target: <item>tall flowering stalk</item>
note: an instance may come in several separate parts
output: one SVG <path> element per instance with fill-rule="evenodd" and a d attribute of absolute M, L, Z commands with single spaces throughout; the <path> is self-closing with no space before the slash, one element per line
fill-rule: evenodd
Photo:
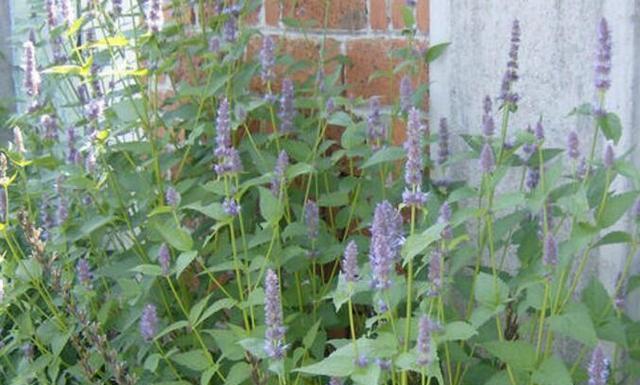
<path fill-rule="evenodd" d="M 391 283 L 391 273 L 402 244 L 402 218 L 397 210 L 386 200 L 376 206 L 373 221 L 371 228 L 371 243 L 369 257 L 373 279 L 372 280 L 372 287 L 378 290 L 382 290 L 390 287 Z"/>
<path fill-rule="evenodd" d="M 607 92 L 611 85 L 610 77 L 611 67 L 611 59 L 612 47 L 611 36 L 607 20 L 602 18 L 598 26 L 598 44 L 596 53 L 595 72 L 595 81 L 594 79 L 595 88 L 601 93 Z"/>
<path fill-rule="evenodd" d="M 369 99 L 369 112 L 367 118 L 367 139 L 371 147 L 375 150 L 381 147 L 387 135 L 386 128 L 382 120 L 381 113 L 380 98 L 374 96 Z"/>
<path fill-rule="evenodd" d="M 282 183 L 285 179 L 286 170 L 289 164 L 289 158 L 285 150 L 282 150 L 279 155 L 276 161 L 276 164 L 274 168 L 273 175 L 270 186 L 271 192 L 277 197 L 279 196 L 282 187 Z"/>
<path fill-rule="evenodd" d="M 431 325 L 431 321 L 425 314 L 419 319 L 418 328 L 418 335 L 416 348 L 418 356 L 417 361 L 418 366 L 428 366 L 433 360 L 431 348 L 431 331 L 432 327 Z"/>
<path fill-rule="evenodd" d="M 231 135 L 231 125 L 229 113 L 229 104 L 226 98 L 219 102 L 216 131 L 216 147 L 213 154 L 218 158 L 218 161 L 214 168 L 216 172 L 220 177 L 228 174 L 234 174 L 242 171 L 242 165 L 238 151 L 232 146 Z"/>
<path fill-rule="evenodd" d="M 358 255 L 358 249 L 355 241 L 350 241 L 345 248 L 344 253 L 342 264 L 342 272 L 346 282 L 353 283 L 357 282 L 358 278 L 358 263 L 357 259 Z"/>
<path fill-rule="evenodd" d="M 609 375 L 608 362 L 601 347 L 597 346 L 594 350 L 591 357 L 588 368 L 588 377 L 589 375 L 588 384 L 591 385 L 606 385 L 608 380 Z"/>
<path fill-rule="evenodd" d="M 509 59 L 507 63 L 507 68 L 504 74 L 501 87 L 500 99 L 502 100 L 503 104 L 509 104 L 514 107 L 516 106 L 520 96 L 513 90 L 513 86 L 518 79 L 518 54 L 520 43 L 520 27 L 519 22 L 517 19 L 513 21 L 511 33 L 511 44 L 509 54 Z"/>
<path fill-rule="evenodd" d="M 23 44 L 24 53 L 23 54 L 23 64 L 25 73 L 24 82 L 23 84 L 26 94 L 34 98 L 38 96 L 40 91 L 41 79 L 40 74 L 37 68 L 35 53 L 35 48 L 33 42 L 28 41 Z"/>
<path fill-rule="evenodd" d="M 149 2 L 146 18 L 147 18 L 147 25 L 150 32 L 155 34 L 159 33 L 162 29 L 164 22 L 163 0 L 148 0 Z"/>
<path fill-rule="evenodd" d="M 413 85 L 412 87 L 411 78 L 407 75 L 402 77 L 400 84 L 400 88 L 399 92 L 400 96 L 400 105 L 402 112 L 408 113 L 412 107 Z"/>
<path fill-rule="evenodd" d="M 407 155 L 407 159 L 405 165 L 405 190 L 403 194 L 403 201 L 407 206 L 420 207 L 426 203 L 426 195 L 422 191 L 423 150 L 421 139 L 424 133 L 425 128 L 420 119 L 420 111 L 413 107 L 409 113 L 407 129 L 407 138 L 404 145 Z"/>
<path fill-rule="evenodd" d="M 268 269 L 265 278 L 265 305 L 264 303 L 266 329 L 265 336 L 265 352 L 269 358 L 276 360 L 282 359 L 285 355 L 286 347 L 284 343 L 285 331 L 283 320 L 280 287 L 277 274 L 271 269 Z"/>
<path fill-rule="evenodd" d="M 148 304 L 144 306 L 144 307 L 140 321 L 140 332 L 143 338 L 147 342 L 151 342 L 156 335 L 158 326 L 158 319 L 156 306 L 153 304 Z"/>
<path fill-rule="evenodd" d="M 278 114 L 280 121 L 280 133 L 285 134 L 293 132 L 294 127 L 293 122 L 295 116 L 294 97 L 294 83 L 289 77 L 282 80 L 282 88 L 280 100 L 280 110 Z"/>
<path fill-rule="evenodd" d="M 271 36 L 267 36 L 263 39 L 262 46 L 260 52 L 261 74 L 261 78 L 264 83 L 267 83 L 274 80 L 275 76 L 274 70 L 275 64 L 275 44 Z"/>
<path fill-rule="evenodd" d="M 492 107 L 492 102 L 490 96 L 486 95 L 483 104 L 483 111 L 484 113 L 482 119 L 483 124 L 482 129 L 483 135 L 488 139 L 494 135 L 495 131 L 495 123 L 493 118 Z"/>

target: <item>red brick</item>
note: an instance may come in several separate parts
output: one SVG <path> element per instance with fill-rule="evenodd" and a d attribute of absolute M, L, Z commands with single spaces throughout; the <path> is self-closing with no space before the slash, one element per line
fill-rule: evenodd
<path fill-rule="evenodd" d="M 405 27 L 404 19 L 403 14 L 403 10 L 406 6 L 405 0 L 392 0 L 391 13 L 392 25 L 394 29 L 401 29 Z"/>
<path fill-rule="evenodd" d="M 428 32 L 429 30 L 430 13 L 429 10 L 429 0 L 419 0 L 417 6 L 416 12 L 416 16 L 418 28 L 421 32 Z"/>
<path fill-rule="evenodd" d="M 385 0 L 370 0 L 370 25 L 373 30 L 388 30 L 389 21 L 387 13 L 387 6 Z"/>
<path fill-rule="evenodd" d="M 325 10 L 329 10 L 326 19 L 326 26 L 331 29 L 336 29 L 357 30 L 366 28 L 367 24 L 367 19 L 366 0 L 333 0 L 329 2 L 327 8 L 325 0 L 284 0 L 283 17 L 293 18 L 305 21 L 311 21 L 314 28 L 323 28 L 325 24 Z"/>
<path fill-rule="evenodd" d="M 377 95 L 382 97 L 382 103 L 390 103 L 398 94 L 398 89 L 399 76 L 395 75 L 393 83 L 390 77 L 378 77 L 369 82 L 369 77 L 377 71 L 390 71 L 394 63 L 389 57 L 390 50 L 394 49 L 406 44 L 404 40 L 374 38 L 376 39 L 363 39 L 353 40 L 347 43 L 347 53 L 351 61 L 346 70 L 346 79 L 347 83 L 350 87 L 349 94 L 353 96 L 361 96 L 366 98 Z"/>
<path fill-rule="evenodd" d="M 260 22 L 260 17 L 262 10 L 262 5 L 259 5 L 255 10 L 247 15 L 243 20 L 246 23 L 250 25 L 258 25 Z"/>
<path fill-rule="evenodd" d="M 265 12 L 265 18 L 267 25 L 273 26 L 277 26 L 279 24 L 281 8 L 280 10 L 280 0 L 264 0 Z"/>

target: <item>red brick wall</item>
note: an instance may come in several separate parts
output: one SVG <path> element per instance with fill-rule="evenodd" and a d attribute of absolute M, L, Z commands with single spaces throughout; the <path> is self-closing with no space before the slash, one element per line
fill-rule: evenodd
<path fill-rule="evenodd" d="M 260 29 L 263 34 L 276 36 L 283 40 L 280 48 L 297 59 L 305 59 L 315 62 L 319 59 L 320 44 L 326 33 L 324 58 L 329 58 L 339 53 L 347 55 L 351 61 L 344 69 L 342 81 L 349 85 L 347 95 L 368 97 L 379 94 L 387 102 L 397 97 L 399 75 L 393 79 L 380 77 L 370 81 L 370 75 L 379 70 L 391 70 L 395 63 L 389 56 L 391 49 L 407 44 L 407 39 L 401 34 L 404 26 L 402 12 L 406 0 L 264 0 L 264 5 L 248 21 Z M 414 11 L 418 32 L 417 40 L 421 49 L 427 45 L 429 20 L 429 0 L 418 0 Z M 303 25 L 302 30 L 286 27 L 286 19 L 293 19 Z M 427 73 L 425 68 L 420 70 L 420 79 L 414 79 L 416 83 L 427 81 Z M 308 74 L 293 75 L 300 80 Z M 254 42 L 252 50 L 257 50 L 259 42 Z"/>

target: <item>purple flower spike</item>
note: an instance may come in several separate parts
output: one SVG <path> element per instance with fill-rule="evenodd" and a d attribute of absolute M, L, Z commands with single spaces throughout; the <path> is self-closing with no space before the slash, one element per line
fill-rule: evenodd
<path fill-rule="evenodd" d="M 289 158 L 285 150 L 282 150 L 277 158 L 273 173 L 273 177 L 271 181 L 270 190 L 277 198 L 280 194 L 282 183 L 285 179 L 286 170 L 289 164 Z"/>
<path fill-rule="evenodd" d="M 403 112 L 409 112 L 412 106 L 413 87 L 411 82 L 411 78 L 407 75 L 402 77 L 400 84 L 400 88 L 399 92 L 400 96 L 400 107 Z"/>
<path fill-rule="evenodd" d="M 76 139 L 75 128 L 71 125 L 67 131 L 67 162 L 70 164 L 78 164 L 80 159 L 80 154 L 76 148 Z"/>
<path fill-rule="evenodd" d="M 93 277 L 90 267 L 89 263 L 86 258 L 82 258 L 77 261 L 76 267 L 76 271 L 78 279 L 81 284 L 87 288 L 90 288 Z"/>
<path fill-rule="evenodd" d="M 91 99 L 85 107 L 86 116 L 88 120 L 98 120 L 103 116 L 105 107 L 104 100 L 100 98 Z"/>
<path fill-rule="evenodd" d="M 59 196 L 57 201 L 56 216 L 56 225 L 58 226 L 62 226 L 68 217 L 68 205 L 67 201 L 64 196 Z"/>
<path fill-rule="evenodd" d="M 236 42 L 238 29 L 237 22 L 237 17 L 232 12 L 229 8 L 225 10 L 225 13 L 229 15 L 224 24 L 223 27 L 222 33 L 224 41 L 228 43 L 232 43 Z"/>
<path fill-rule="evenodd" d="M 613 147 L 613 145 L 609 142 L 608 142 L 605 148 L 603 159 L 603 163 L 606 168 L 610 168 L 614 165 L 615 159 L 615 153 Z"/>
<path fill-rule="evenodd" d="M 41 83 L 41 78 L 37 68 L 35 52 L 35 47 L 32 41 L 28 41 L 23 44 L 24 53 L 23 56 L 23 65 L 25 73 L 24 82 L 25 93 L 32 97 L 36 97 L 39 95 Z"/>
<path fill-rule="evenodd" d="M 140 321 L 140 331 L 143 338 L 146 342 L 151 342 L 155 336 L 157 332 L 158 323 L 157 310 L 155 304 L 148 304 L 144 307 Z"/>
<path fill-rule="evenodd" d="M 527 188 L 531 191 L 535 189 L 538 185 L 540 178 L 540 173 L 538 169 L 536 168 L 530 168 L 527 170 L 527 174 L 525 183 Z"/>
<path fill-rule="evenodd" d="M 174 207 L 177 207 L 181 199 L 180 193 L 172 186 L 168 186 L 166 189 L 165 194 L 165 201 L 166 205 Z"/>
<path fill-rule="evenodd" d="M 580 155 L 579 142 L 579 138 L 577 132 L 573 129 L 568 135 L 567 144 L 567 148 L 568 156 L 573 159 L 578 159 Z"/>
<path fill-rule="evenodd" d="M 112 0 L 112 6 L 113 14 L 116 16 L 118 16 L 122 14 L 123 10 L 123 0 Z"/>
<path fill-rule="evenodd" d="M 21 129 L 17 126 L 16 125 L 13 129 L 13 143 L 15 151 L 19 152 L 20 154 L 24 155 L 26 151 L 24 141 L 23 135 Z"/>
<path fill-rule="evenodd" d="M 229 104 L 227 99 L 223 99 L 218 106 L 218 115 L 216 121 L 216 147 L 213 154 L 219 159 L 215 166 L 215 170 L 218 175 L 222 176 L 227 174 L 238 173 L 242 171 L 242 165 L 238 151 L 232 146 L 231 135 L 231 128 L 229 110 Z"/>
<path fill-rule="evenodd" d="M 387 201 L 377 204 L 374 214 L 373 222 L 371 228 L 371 242 L 369 258 L 373 277 L 372 286 L 379 290 L 388 288 L 391 284 L 391 273 L 404 239 L 402 235 L 402 218 L 397 210 Z"/>
<path fill-rule="evenodd" d="M 541 120 L 539 120 L 536 125 L 534 131 L 535 136 L 538 141 L 543 141 L 545 137 L 544 128 L 543 128 Z"/>
<path fill-rule="evenodd" d="M 636 221 L 640 220 L 640 199 L 638 199 L 637 201 L 636 199 L 635 205 L 634 205 L 632 214 L 634 218 Z"/>
<path fill-rule="evenodd" d="M 512 25 L 511 38 L 511 44 L 509 54 L 509 59 L 507 64 L 507 68 L 503 77 L 501 88 L 500 98 L 503 102 L 505 104 L 509 103 L 515 106 L 519 99 L 519 95 L 513 91 L 513 85 L 518 79 L 518 54 L 520 43 L 520 26 L 518 20 L 514 20 Z"/>
<path fill-rule="evenodd" d="M 240 204 L 234 199 L 232 198 L 225 198 L 222 205 L 225 213 L 226 214 L 232 217 L 238 216 L 240 212 L 241 208 Z"/>
<path fill-rule="evenodd" d="M 59 129 L 56 117 L 45 114 L 40 119 L 40 123 L 44 129 L 45 135 L 44 133 L 45 138 L 49 140 L 53 140 L 58 141 L 58 129 Z"/>
<path fill-rule="evenodd" d="M 603 92 L 607 91 L 610 88 L 611 82 L 609 77 L 611 69 L 611 56 L 612 46 L 611 35 L 606 18 L 602 18 L 598 27 L 598 45 L 596 54 L 595 75 L 595 86 L 598 91 Z"/>
<path fill-rule="evenodd" d="M 304 219 L 307 230 L 308 237 L 313 241 L 317 240 L 319 235 L 319 210 L 317 205 L 313 200 L 308 200 L 304 206 Z"/>
<path fill-rule="evenodd" d="M 162 270 L 162 275 L 168 276 L 170 272 L 171 257 L 169 249 L 166 243 L 163 243 L 160 247 L 157 258 L 160 266 Z"/>
<path fill-rule="evenodd" d="M 494 170 L 495 164 L 495 158 L 491 146 L 487 143 L 485 143 L 482 149 L 480 156 L 480 165 L 483 173 L 486 174 L 490 173 Z"/>
<path fill-rule="evenodd" d="M 420 191 L 416 191 L 414 192 L 410 190 L 405 190 L 402 195 L 403 203 L 410 207 L 415 207 L 420 208 L 424 206 L 427 202 L 428 198 L 427 194 Z"/>
<path fill-rule="evenodd" d="M 294 83 L 289 77 L 282 80 L 282 92 L 280 100 L 280 110 L 278 115 L 281 121 L 280 124 L 280 131 L 283 135 L 293 131 L 293 123 L 295 115 L 294 96 Z"/>
<path fill-rule="evenodd" d="M 149 0 L 149 8 L 147 14 L 147 25 L 150 31 L 155 34 L 159 33 L 162 29 L 164 23 L 163 2 L 162 0 Z"/>
<path fill-rule="evenodd" d="M 407 160 L 405 164 L 405 181 L 408 188 L 420 188 L 422 184 L 423 154 L 421 139 L 424 132 L 425 128 L 420 119 L 420 111 L 413 107 L 409 113 L 407 129 L 407 138 L 404 144 L 404 147 L 407 153 Z"/>
<path fill-rule="evenodd" d="M 494 120 L 492 114 L 492 103 L 491 98 L 487 95 L 484 100 L 483 105 L 484 114 L 483 117 L 483 135 L 488 138 L 493 136 L 495 132 L 495 125 Z"/>
<path fill-rule="evenodd" d="M 266 325 L 265 340 L 265 353 L 272 359 L 278 360 L 283 358 L 287 347 L 284 345 L 285 329 L 283 325 L 283 319 L 280 288 L 278 276 L 272 269 L 268 269 L 266 273 L 265 282 L 265 321 Z"/>
<path fill-rule="evenodd" d="M 261 78 L 264 83 L 274 80 L 275 76 L 274 72 L 275 62 L 275 45 L 272 37 L 268 36 L 263 39 L 261 50 L 260 52 L 261 74 Z"/>
<path fill-rule="evenodd" d="M 375 96 L 369 99 L 369 113 L 367 119 L 367 133 L 369 144 L 375 150 L 380 148 L 387 136 L 386 129 L 382 121 L 381 114 L 380 98 Z"/>
<path fill-rule="evenodd" d="M 603 349 L 599 346 L 594 349 L 588 368 L 588 373 L 589 377 L 588 384 L 591 385 L 606 385 L 609 376 L 608 361 L 604 354 Z"/>
<path fill-rule="evenodd" d="M 214 36 L 210 38 L 208 42 L 208 48 L 211 53 L 217 53 L 220 49 L 221 42 L 218 36 Z"/>
<path fill-rule="evenodd" d="M 355 363 L 358 367 L 363 368 L 367 367 L 369 363 L 369 361 L 365 354 L 361 354 L 355 361 Z"/>
<path fill-rule="evenodd" d="M 429 264 L 428 277 L 431 287 L 429 293 L 430 296 L 438 296 L 442 287 L 442 259 L 443 255 L 441 250 L 437 247 L 433 252 Z"/>
<path fill-rule="evenodd" d="M 439 128 L 438 142 L 438 146 L 437 161 L 438 165 L 443 165 L 448 160 L 449 154 L 449 132 L 447 120 L 446 118 L 441 118 Z"/>
<path fill-rule="evenodd" d="M 426 366 L 430 364 L 432 360 L 431 343 L 431 339 L 432 323 L 426 315 L 422 315 L 419 321 L 418 328 L 418 333 L 417 344 L 416 348 L 418 353 L 417 364 L 421 366 Z"/>
<path fill-rule="evenodd" d="M 70 2 L 70 0 L 60 0 L 61 14 L 63 21 L 67 26 L 71 26 L 73 24 L 74 18 L 74 11 L 72 6 Z"/>
<path fill-rule="evenodd" d="M 448 202 L 444 202 L 441 207 L 439 212 L 439 216 L 437 220 L 438 224 L 444 224 L 445 226 L 442 232 L 442 238 L 446 240 L 450 240 L 453 235 L 451 226 L 450 222 L 452 215 L 452 211 L 450 206 Z"/>
<path fill-rule="evenodd" d="M 392 361 L 393 360 L 389 359 L 376 358 L 375 363 L 379 366 L 382 371 L 387 371 L 391 370 L 392 366 Z"/>
<path fill-rule="evenodd" d="M 548 233 L 544 241 L 543 264 L 547 266 L 556 266 L 558 262 L 557 256 L 558 250 L 557 242 L 552 234 Z"/>
<path fill-rule="evenodd" d="M 351 283 L 355 283 L 358 279 L 358 251 L 356 243 L 354 241 L 350 241 L 347 245 L 344 252 L 344 256 L 342 264 L 342 272 L 346 281 Z"/>
<path fill-rule="evenodd" d="M 4 187 L 0 187 L 0 223 L 5 223 L 7 222 L 7 218 L 8 204 L 6 191 Z"/>
<path fill-rule="evenodd" d="M 45 0 L 45 6 L 47 14 L 47 23 L 50 30 L 56 28 L 58 19 L 58 12 L 57 5 L 55 0 Z"/>
<path fill-rule="evenodd" d="M 343 385 L 343 383 L 341 379 L 337 377 L 331 377 L 329 382 L 328 385 Z"/>

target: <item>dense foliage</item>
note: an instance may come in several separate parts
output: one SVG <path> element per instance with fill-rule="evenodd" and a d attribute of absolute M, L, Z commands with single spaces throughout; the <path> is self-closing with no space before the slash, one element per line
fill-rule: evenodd
<path fill-rule="evenodd" d="M 406 45 L 389 53 L 399 62 L 390 76 L 401 97 L 384 108 L 381 98 L 348 98 L 340 75 L 348 57 L 327 57 L 322 47 L 319 62 L 298 62 L 282 51 L 283 36 L 263 36 L 244 22 L 260 3 L 161 1 L 90 1 L 76 17 L 71 0 L 30 1 L 34 16 L 23 27 L 31 31 L 24 45 L 22 110 L 5 123 L 14 133 L 13 143 L 0 156 L 0 375 L 6 384 L 341 384 L 532 384 L 549 385 L 637 382 L 640 375 L 640 324 L 625 314 L 625 298 L 640 282 L 629 270 L 639 244 L 637 191 L 615 191 L 614 186 L 640 186 L 640 176 L 626 155 L 613 153 L 622 131 L 618 117 L 606 109 L 612 46 L 606 21 L 602 20 L 587 47 L 596 46 L 596 102 L 574 108 L 568 120 L 579 114 L 592 125 L 568 133 L 566 146 L 545 142 L 544 117 L 525 130 L 509 124 L 519 102 L 518 78 L 519 24 L 514 22 L 506 72 L 499 96 L 484 98 L 484 116 L 478 119 L 476 134 L 453 137 L 445 119 L 430 123 L 424 109 L 428 85 L 415 83 L 445 48 L 444 43 L 421 51 L 410 12 L 406 12 Z M 610 244 L 622 244 L 627 260 L 612 291 L 589 272 L 590 260 Z M 394 129 L 407 133 L 403 148 L 392 141 Z M 634 220 L 628 233 L 620 223 L 629 212 Z M 457 168 L 469 170 L 471 179 L 455 178 Z M 449 140 L 460 144 L 453 153 Z"/>

